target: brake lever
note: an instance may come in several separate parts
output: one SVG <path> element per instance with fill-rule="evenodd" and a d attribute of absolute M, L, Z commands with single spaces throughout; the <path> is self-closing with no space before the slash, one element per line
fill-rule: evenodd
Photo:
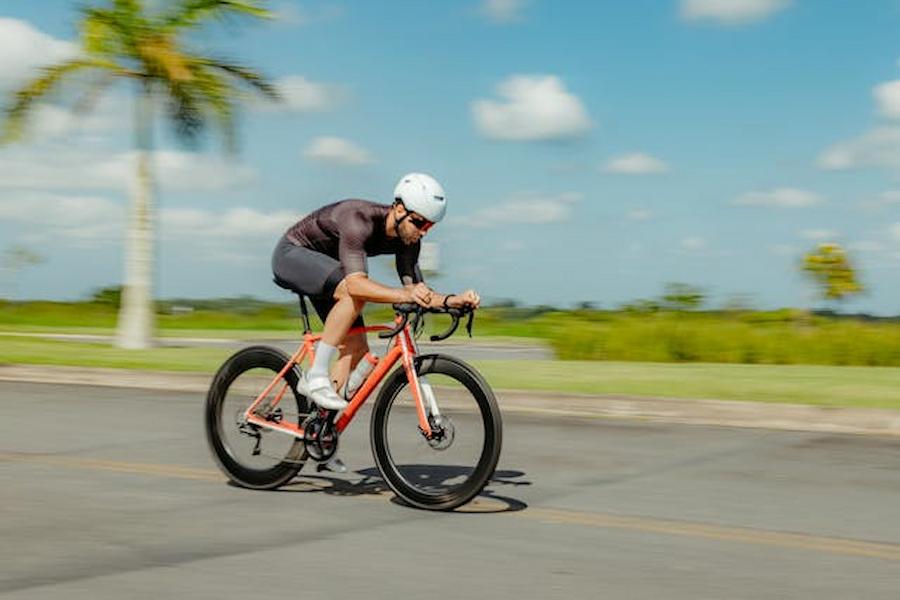
<path fill-rule="evenodd" d="M 474 310 L 469 313 L 466 325 L 466 330 L 470 338 L 472 338 L 472 334 L 474 315 Z"/>
<path fill-rule="evenodd" d="M 459 324 L 459 316 L 456 312 L 452 312 L 448 311 L 447 314 L 450 314 L 452 318 L 452 324 L 444 333 L 440 334 L 430 335 L 430 341 L 434 342 L 446 339 L 450 337 L 456 330 Z"/>
<path fill-rule="evenodd" d="M 408 313 L 404 312 L 394 328 L 392 330 L 380 332 L 378 335 L 380 339 L 387 339 L 392 337 L 396 335 L 406 326 L 408 319 Z"/>

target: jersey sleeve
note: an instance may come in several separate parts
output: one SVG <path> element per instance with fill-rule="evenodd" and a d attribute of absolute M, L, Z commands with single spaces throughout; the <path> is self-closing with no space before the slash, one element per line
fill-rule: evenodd
<path fill-rule="evenodd" d="M 345 276 L 361 272 L 368 275 L 367 260 L 365 242 L 371 234 L 372 226 L 359 211 L 355 211 L 341 216 L 338 255 Z"/>
<path fill-rule="evenodd" d="M 424 281 L 418 262 L 421 245 L 418 241 L 417 243 L 409 246 L 404 246 L 396 253 L 396 266 L 398 275 L 402 284 L 407 285 Z"/>

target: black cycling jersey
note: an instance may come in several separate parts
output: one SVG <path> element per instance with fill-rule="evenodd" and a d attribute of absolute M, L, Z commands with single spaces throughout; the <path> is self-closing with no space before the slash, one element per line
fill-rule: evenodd
<path fill-rule="evenodd" d="M 367 256 L 395 254 L 397 272 L 403 284 L 417 283 L 422 280 L 417 264 L 421 243 L 406 245 L 398 237 L 388 238 L 385 225 L 391 206 L 358 199 L 351 199 L 330 204 L 313 212 L 287 230 L 286 238 L 295 244 L 326 255 L 339 261 L 345 276 L 359 272 L 368 273 Z"/>
<path fill-rule="evenodd" d="M 277 278 L 297 291 L 309 296 L 323 322 L 335 301 L 332 296 L 336 287 L 347 275 L 354 273 L 368 273 L 367 256 L 395 253 L 397 271 L 403 285 L 424 281 L 417 263 L 421 244 L 404 245 L 399 237 L 389 238 L 386 233 L 386 219 L 391 207 L 363 200 L 351 199 L 328 205 L 311 213 L 290 228 L 277 244 L 272 257 L 272 269 Z M 353 326 L 362 326 L 363 322 L 361 315 Z"/>

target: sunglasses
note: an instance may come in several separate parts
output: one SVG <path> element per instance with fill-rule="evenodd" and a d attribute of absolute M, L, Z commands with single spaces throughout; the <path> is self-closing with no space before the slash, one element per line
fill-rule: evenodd
<path fill-rule="evenodd" d="M 415 227 L 424 233 L 428 231 L 434 224 L 434 223 L 428 220 L 423 217 L 416 215 L 410 215 L 408 219 Z"/>

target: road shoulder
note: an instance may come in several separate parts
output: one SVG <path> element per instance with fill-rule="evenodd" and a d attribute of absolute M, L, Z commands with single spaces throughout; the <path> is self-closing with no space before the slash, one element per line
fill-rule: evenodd
<path fill-rule="evenodd" d="M 495 390 L 503 411 L 584 418 L 622 418 L 688 424 L 861 434 L 900 435 L 900 411 L 877 409 L 843 408 L 777 403 L 666 398 L 536 392 L 517 390 Z M 0 365 L 0 381 L 102 386 L 206 393 L 213 374 L 206 374 L 71 367 L 23 365 Z"/>

